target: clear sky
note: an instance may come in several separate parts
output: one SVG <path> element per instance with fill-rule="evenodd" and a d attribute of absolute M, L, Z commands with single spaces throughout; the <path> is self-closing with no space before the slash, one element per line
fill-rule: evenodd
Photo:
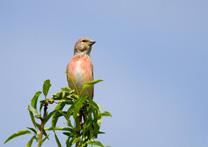
<path fill-rule="evenodd" d="M 0 81 L 1 97 L 0 146 L 11 147 L 24 147 L 28 137 L 22 137 L 3 145 L 2 141 L 12 133 L 25 127 L 32 126 L 26 108 L 35 91 L 40 89 L 44 80 L 49 78 L 52 82 L 51 94 L 67 84 L 65 76 L 65 68 L 73 53 L 74 42 L 81 36 L 89 36 L 97 41 L 92 51 L 95 79 L 101 79 L 105 81 L 95 87 L 95 100 L 102 105 L 103 109 L 112 112 L 113 117 L 104 119 L 102 130 L 107 133 L 100 137 L 104 144 L 114 147 L 208 147 L 208 141 L 208 16 L 208 0 L 202 0 L 79 0 L 0 0 L 0 66 L 1 72 Z M 53 138 L 43 146 L 56 147 Z"/>

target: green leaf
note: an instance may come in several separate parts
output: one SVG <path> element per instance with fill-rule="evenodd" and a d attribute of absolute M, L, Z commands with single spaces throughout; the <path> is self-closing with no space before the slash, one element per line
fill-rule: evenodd
<path fill-rule="evenodd" d="M 4 143 L 6 143 L 11 140 L 19 136 L 26 135 L 26 134 L 30 134 L 32 133 L 28 130 L 21 130 L 13 134 L 6 139 Z"/>
<path fill-rule="evenodd" d="M 28 105 L 28 109 L 31 113 L 32 111 L 32 113 L 35 117 L 40 118 L 41 116 L 35 108 L 30 105 Z"/>
<path fill-rule="evenodd" d="M 68 118 L 72 113 L 75 115 L 77 114 L 83 105 L 83 104 L 87 99 L 87 98 L 83 96 L 84 97 L 80 97 L 68 110 L 67 113 Z"/>
<path fill-rule="evenodd" d="M 107 111 L 106 111 L 102 113 L 101 112 L 101 116 L 112 117 L 111 113 Z"/>
<path fill-rule="evenodd" d="M 49 139 L 48 136 L 50 136 L 46 133 L 45 129 L 43 129 L 43 133 L 46 138 Z"/>
<path fill-rule="evenodd" d="M 72 143 L 73 144 L 78 143 L 76 142 L 80 141 L 80 140 L 79 136 L 78 138 L 75 138 Z"/>
<path fill-rule="evenodd" d="M 71 147 L 72 146 L 70 141 L 70 137 L 67 137 L 66 142 L 66 147 Z"/>
<path fill-rule="evenodd" d="M 41 102 L 40 100 L 40 104 L 39 111 L 41 114 L 42 107 L 43 109 L 44 101 L 43 99 Z"/>
<path fill-rule="evenodd" d="M 45 139 L 49 139 L 49 136 L 48 138 L 49 134 L 47 137 L 44 137 L 43 141 L 42 139 L 42 144 L 47 140 Z"/>
<path fill-rule="evenodd" d="M 104 145 L 99 141 L 92 141 L 92 140 L 87 143 L 87 144 L 91 145 L 95 145 L 100 147 L 104 147 Z"/>
<path fill-rule="evenodd" d="M 76 90 L 72 90 L 68 87 L 62 87 L 64 88 L 60 88 L 62 89 L 58 92 L 52 95 L 54 96 L 52 98 L 55 100 L 64 100 L 62 99 L 68 100 L 72 100 L 76 98 L 74 95 L 75 95 L 74 92 Z"/>
<path fill-rule="evenodd" d="M 52 128 L 55 128 L 59 117 L 62 116 L 59 112 L 56 112 L 52 118 Z"/>
<path fill-rule="evenodd" d="M 94 101 L 90 99 L 89 103 L 90 102 L 89 104 L 91 105 L 89 105 L 91 109 L 90 109 L 93 113 L 94 119 L 98 120 L 99 119 L 102 117 L 98 114 L 100 113 L 99 107 Z"/>
<path fill-rule="evenodd" d="M 73 93 L 75 91 L 73 90 L 69 87 L 64 87 L 60 89 L 62 90 L 60 91 L 65 91 L 71 93 Z"/>
<path fill-rule="evenodd" d="M 65 104 L 65 103 L 60 102 L 56 105 L 55 110 L 62 110 L 64 108 Z"/>
<path fill-rule="evenodd" d="M 31 106 L 35 108 L 36 110 L 37 108 L 37 101 L 42 92 L 41 91 L 37 91 L 31 101 Z"/>
<path fill-rule="evenodd" d="M 58 111 L 61 110 L 64 108 L 65 104 L 66 103 L 58 103 L 55 108 L 56 112 L 55 113 L 52 117 L 52 127 L 55 128 L 59 117 L 63 115 Z"/>
<path fill-rule="evenodd" d="M 28 109 L 30 116 L 32 122 L 35 128 L 37 128 L 37 124 L 34 117 L 33 113 Z M 29 107 L 29 106 L 28 105 L 28 107 Z"/>
<path fill-rule="evenodd" d="M 34 136 L 27 142 L 26 147 L 32 147 L 32 144 L 34 140 L 36 137 Z"/>
<path fill-rule="evenodd" d="M 103 81 L 104 80 L 94 80 L 86 83 L 86 84 L 90 85 L 94 85 Z"/>
<path fill-rule="evenodd" d="M 99 131 L 98 134 L 105 134 L 105 132 Z"/>
<path fill-rule="evenodd" d="M 34 128 L 28 127 L 27 128 L 33 132 L 35 134 L 37 134 L 37 132 Z"/>
<path fill-rule="evenodd" d="M 52 116 L 56 111 L 55 110 L 51 112 L 45 117 L 47 118 L 44 118 L 44 123 L 48 123 L 47 122 Z"/>
<path fill-rule="evenodd" d="M 52 98 L 55 100 L 60 100 L 61 98 L 61 92 L 58 92 L 52 95 L 54 96 Z"/>
<path fill-rule="evenodd" d="M 58 146 L 58 147 L 62 147 L 62 146 L 54 130 L 54 134 L 56 142 Z"/>
<path fill-rule="evenodd" d="M 52 119 L 52 127 L 55 127 L 59 117 L 63 116 L 63 118 L 64 116 L 67 122 L 67 125 L 71 127 L 73 127 L 71 122 L 70 117 L 67 116 L 67 112 L 65 111 L 58 110 L 60 111 L 56 111 L 56 112 Z"/>
<path fill-rule="evenodd" d="M 95 103 L 91 98 L 89 101 L 91 106 L 93 106 L 91 107 L 97 111 L 99 111 L 99 107 L 97 103 Z"/>
<path fill-rule="evenodd" d="M 43 86 L 43 92 L 45 96 L 46 97 L 51 86 L 50 80 L 45 80 Z"/>
<path fill-rule="evenodd" d="M 54 102 L 54 99 L 52 98 L 50 99 L 48 99 L 48 103 L 51 104 L 55 103 Z"/>
<path fill-rule="evenodd" d="M 89 82 L 88 82 L 84 84 L 81 91 L 81 96 L 85 90 L 93 86 L 98 83 L 102 82 L 104 80 L 94 80 Z"/>
<path fill-rule="evenodd" d="M 78 101 L 74 103 L 74 113 L 78 113 L 81 108 L 82 107 L 84 102 L 85 102 L 86 98 L 87 97 L 80 97 L 80 99 L 78 99 Z"/>
<path fill-rule="evenodd" d="M 67 137 L 66 143 L 66 147 L 72 147 L 72 143 L 73 139 L 72 137 Z"/>
<path fill-rule="evenodd" d="M 67 132 L 63 132 L 63 134 L 69 137 L 72 137 L 72 133 Z"/>
<path fill-rule="evenodd" d="M 72 129 L 68 127 L 54 127 L 56 128 L 48 127 L 50 128 L 45 128 L 46 131 L 72 131 Z"/>

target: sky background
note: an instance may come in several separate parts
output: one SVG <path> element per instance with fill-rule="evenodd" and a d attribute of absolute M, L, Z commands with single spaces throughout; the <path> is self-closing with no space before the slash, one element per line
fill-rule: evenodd
<path fill-rule="evenodd" d="M 82 36 L 88 36 L 97 41 L 92 50 L 92 55 L 95 79 L 104 79 L 103 83 L 96 85 L 95 92 L 95 101 L 102 105 L 103 110 L 107 110 L 113 113 L 113 118 L 104 118 L 102 130 L 107 133 L 99 137 L 105 145 L 115 147 L 208 147 L 208 16 L 208 0 L 202 0 L 79 0 L 0 0 L 0 86 L 1 96 L 0 146 L 11 147 L 24 147 L 29 137 L 21 137 L 3 145 L 3 140 L 16 131 L 32 125 L 27 111 L 27 107 L 34 92 L 41 89 L 43 81 L 49 78 L 52 82 L 51 94 L 67 84 L 65 74 L 65 68 L 72 55 L 75 41 Z M 51 137 L 42 147 L 56 147 L 55 140 Z"/>

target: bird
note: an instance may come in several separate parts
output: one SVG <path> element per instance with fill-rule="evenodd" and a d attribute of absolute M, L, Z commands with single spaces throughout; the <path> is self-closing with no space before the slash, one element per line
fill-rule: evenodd
<path fill-rule="evenodd" d="M 75 90 L 76 94 L 80 95 L 84 84 L 94 80 L 93 70 L 93 66 L 90 55 L 92 48 L 92 46 L 97 42 L 87 37 L 83 37 L 79 39 L 78 40 L 75 44 L 74 49 L 74 54 L 67 66 L 66 71 L 68 85 L 71 89 Z M 94 95 L 94 87 L 92 86 L 88 88 L 82 93 L 82 94 L 87 97 L 92 99 Z"/>

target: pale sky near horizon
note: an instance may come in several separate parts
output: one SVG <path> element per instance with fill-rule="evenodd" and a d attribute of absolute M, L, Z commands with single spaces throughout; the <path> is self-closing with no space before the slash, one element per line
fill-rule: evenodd
<path fill-rule="evenodd" d="M 82 36 L 89 36 L 97 41 L 92 51 L 95 79 L 103 79 L 104 81 L 95 87 L 95 100 L 101 105 L 103 109 L 111 112 L 114 117 L 104 119 L 102 129 L 107 134 L 99 136 L 103 143 L 115 147 L 208 147 L 208 141 L 208 17 L 208 1 L 204 0 L 108 0 L 102 1 L 91 0 L 0 0 L 0 62 L 1 72 L 0 81 L 1 97 L 0 146 L 11 147 L 24 147 L 29 137 L 22 137 L 3 144 L 4 139 L 16 131 L 32 125 L 27 110 L 27 106 L 35 91 L 40 89 L 44 80 L 49 78 L 52 82 L 51 94 L 67 84 L 65 74 L 65 68 L 73 53 L 73 47 L 76 40 Z M 56 147 L 53 137 L 42 147 Z"/>

